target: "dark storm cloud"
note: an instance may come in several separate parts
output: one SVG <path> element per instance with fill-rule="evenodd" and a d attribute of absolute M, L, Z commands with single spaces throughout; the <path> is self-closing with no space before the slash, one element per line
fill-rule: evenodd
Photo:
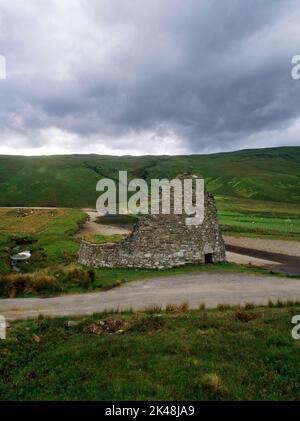
<path fill-rule="evenodd" d="M 299 144 L 300 113 L 299 109 L 300 83 L 291 78 L 291 57 L 299 52 L 300 26 L 300 6 L 298 1 L 256 0 L 249 2 L 238 0 L 219 1 L 207 0 L 66 0 L 46 0 L 42 3 L 33 1 L 2 0 L 0 4 L 0 51 L 7 59 L 7 80 L 0 82 L 0 153 L 59 153 L 69 152 L 118 153 L 191 153 L 290 144 Z"/>

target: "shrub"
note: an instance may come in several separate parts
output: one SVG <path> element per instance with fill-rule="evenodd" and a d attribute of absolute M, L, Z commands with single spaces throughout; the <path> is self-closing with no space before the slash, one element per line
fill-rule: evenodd
<path fill-rule="evenodd" d="M 53 291 L 59 289 L 59 284 L 56 278 L 50 275 L 45 271 L 38 272 L 25 274 L 11 274 L 4 276 L 0 277 L 0 291 L 1 295 L 6 296 L 13 298 L 20 294 L 29 293 L 33 293 L 47 290 L 48 291 Z"/>
<path fill-rule="evenodd" d="M 257 318 L 261 317 L 261 314 L 257 313 L 253 313 L 240 310 L 236 310 L 235 315 L 234 314 L 235 319 L 240 321 L 243 322 L 249 322 L 249 321 L 257 319 Z"/>
<path fill-rule="evenodd" d="M 221 303 L 217 305 L 218 310 L 222 311 L 229 310 L 231 308 L 229 304 L 223 303 Z"/>
<path fill-rule="evenodd" d="M 169 313 L 183 313 L 188 311 L 189 307 L 189 306 L 188 302 L 184 302 L 182 303 L 177 305 L 175 304 L 167 304 L 166 307 L 166 312 Z"/>
<path fill-rule="evenodd" d="M 0 277 L 0 295 L 3 296 L 13 298 L 21 294 L 30 294 L 40 292 L 60 292 L 66 289 L 66 285 L 75 287 L 79 286 L 86 289 L 90 288 L 93 284 L 95 277 L 93 270 L 86 271 L 77 266 L 68 267 L 48 268 L 32 273 L 17 273 L 6 275 Z"/>
<path fill-rule="evenodd" d="M 95 274 L 93 270 L 91 269 L 87 271 L 78 266 L 69 266 L 71 267 L 62 268 L 58 273 L 58 277 L 62 280 L 60 281 L 64 284 L 68 283 L 69 285 L 72 284 L 75 286 L 80 286 L 86 289 L 90 288 L 93 284 L 95 279 Z"/>
<path fill-rule="evenodd" d="M 90 283 L 93 285 L 95 281 L 95 271 L 93 269 L 89 269 L 87 273 Z"/>
<path fill-rule="evenodd" d="M 144 312 L 150 314 L 156 314 L 161 312 L 162 310 L 161 306 L 157 305 L 153 305 L 145 307 Z"/>
<path fill-rule="evenodd" d="M 147 332 L 156 331 L 162 329 L 165 325 L 165 320 L 163 317 L 159 317 L 156 315 L 151 314 L 150 316 L 140 318 L 131 326 L 131 330 L 134 331 L 143 332 Z"/>
<path fill-rule="evenodd" d="M 226 395 L 226 390 L 224 386 L 223 382 L 221 378 L 218 374 L 214 373 L 210 373 L 202 376 L 201 381 L 202 386 L 205 391 L 214 399 L 221 399 L 225 397 Z"/>
<path fill-rule="evenodd" d="M 253 309 L 255 307 L 253 302 L 246 302 L 244 305 L 244 309 L 247 310 Z"/>
<path fill-rule="evenodd" d="M 33 290 L 34 292 L 45 291 L 57 291 L 62 289 L 62 287 L 60 284 L 59 280 L 56 279 L 53 275 L 49 275 L 46 271 L 39 271 L 41 272 L 36 272 L 32 274 L 32 276 L 30 280 L 30 286 Z"/>

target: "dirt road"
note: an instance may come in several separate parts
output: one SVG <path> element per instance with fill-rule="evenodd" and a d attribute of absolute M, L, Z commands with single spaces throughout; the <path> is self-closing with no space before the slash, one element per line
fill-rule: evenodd
<path fill-rule="evenodd" d="M 130 233 L 131 231 L 125 228 L 109 225 L 102 225 L 97 223 L 96 221 L 99 216 L 98 212 L 94 210 L 90 209 L 82 209 L 89 217 L 89 219 L 84 225 L 81 229 L 79 234 L 81 237 L 87 234 L 110 235 L 120 234 L 121 235 L 126 235 Z"/>
<path fill-rule="evenodd" d="M 191 308 L 197 308 L 200 303 L 205 303 L 208 308 L 215 308 L 219 303 L 238 304 L 249 302 L 259 305 L 267 304 L 269 300 L 300 300 L 300 280 L 283 278 L 259 276 L 247 274 L 229 273 L 219 273 L 199 273 L 160 278 L 129 283 L 122 286 L 105 292 L 71 295 L 52 298 L 34 298 L 0 299 L 0 314 L 6 316 L 8 320 L 34 318 L 40 315 L 49 316 L 80 316 L 108 310 L 127 309 L 139 310 L 152 305 L 164 306 L 171 303 L 178 304 L 187 301 Z"/>

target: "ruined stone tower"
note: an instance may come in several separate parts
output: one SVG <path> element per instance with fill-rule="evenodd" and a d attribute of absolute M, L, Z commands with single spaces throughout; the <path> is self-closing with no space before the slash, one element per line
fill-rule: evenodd
<path fill-rule="evenodd" d="M 119 243 L 113 244 L 92 244 L 83 240 L 81 243 L 79 260 L 81 264 L 94 267 L 117 267 L 156 268 L 169 268 L 189 264 L 225 262 L 225 246 L 217 219 L 213 195 L 205 192 L 205 210 L 203 223 L 199 226 L 188 226 L 185 222 L 186 215 L 150 215 L 140 218 L 130 235 Z"/>

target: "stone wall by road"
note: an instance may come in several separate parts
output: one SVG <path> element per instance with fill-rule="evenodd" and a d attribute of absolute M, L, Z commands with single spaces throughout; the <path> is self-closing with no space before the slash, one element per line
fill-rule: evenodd
<path fill-rule="evenodd" d="M 205 193 L 205 214 L 203 224 L 199 226 L 186 226 L 185 221 L 186 215 L 148 215 L 140 219 L 129 236 L 119 243 L 113 244 L 92 244 L 83 240 L 81 243 L 79 260 L 81 264 L 94 267 L 126 267 L 149 268 L 168 268 L 194 263 L 205 263 L 206 258 L 214 263 L 225 261 L 225 247 L 217 219 L 213 196 Z"/>

